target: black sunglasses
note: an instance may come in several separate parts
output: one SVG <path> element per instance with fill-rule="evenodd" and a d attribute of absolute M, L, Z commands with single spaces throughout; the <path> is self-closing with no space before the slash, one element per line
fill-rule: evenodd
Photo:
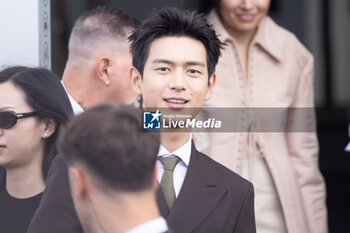
<path fill-rule="evenodd" d="M 0 128 L 5 129 L 9 129 L 14 126 L 17 122 L 18 118 L 19 119 L 30 117 L 37 115 L 36 112 L 18 113 L 16 113 L 12 111 L 1 111 L 0 114 Z"/>

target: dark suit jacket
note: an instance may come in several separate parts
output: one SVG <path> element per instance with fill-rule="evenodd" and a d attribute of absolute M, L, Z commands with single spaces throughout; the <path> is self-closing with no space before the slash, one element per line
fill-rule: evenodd
<path fill-rule="evenodd" d="M 39 206 L 35 214 L 27 231 L 27 233 L 83 233 L 83 231 L 76 212 L 74 206 L 70 191 L 67 164 L 60 155 L 56 156 L 51 165 L 47 178 L 46 185 L 46 189 L 43 195 Z"/>
<path fill-rule="evenodd" d="M 48 175 L 46 185 L 46 189 L 42 197 L 41 202 L 34 216 L 28 229 L 27 233 L 84 233 L 76 212 L 70 191 L 67 164 L 59 154 L 52 162 Z M 166 233 L 174 233 L 170 228 Z"/>
<path fill-rule="evenodd" d="M 200 232 L 207 233 L 223 233 L 227 232 L 244 233 L 255 233 L 254 210 L 254 197 L 252 185 L 247 181 L 203 154 L 199 153 L 192 143 L 192 150 L 190 162 L 183 186 L 170 214 L 162 192 L 159 188 L 157 192 L 157 200 L 162 216 L 166 218 L 169 226 L 174 233 Z M 47 185 L 40 204 L 26 233 L 84 233 L 76 213 L 70 191 L 67 165 L 59 154 L 52 163 L 47 179 Z"/>
<path fill-rule="evenodd" d="M 252 184 L 225 167 L 203 154 L 197 151 L 192 142 L 192 148 L 191 157 L 186 176 L 180 192 L 170 213 L 163 194 L 160 188 L 157 192 L 157 201 L 162 215 L 167 221 L 170 228 L 176 233 L 256 233 L 254 211 L 254 193 Z"/>

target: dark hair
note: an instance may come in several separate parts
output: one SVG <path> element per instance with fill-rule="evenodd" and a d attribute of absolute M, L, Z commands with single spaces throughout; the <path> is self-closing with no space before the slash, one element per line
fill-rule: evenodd
<path fill-rule="evenodd" d="M 97 179 L 97 185 L 103 185 L 113 190 L 128 191 L 136 191 L 148 189 L 152 187 L 156 157 L 159 147 L 159 134 L 142 132 L 141 114 L 140 110 L 127 106 L 101 105 L 90 109 L 73 119 L 62 131 L 59 137 L 58 144 L 58 149 L 69 165 L 77 163 L 84 165 L 92 176 Z"/>
<path fill-rule="evenodd" d="M 199 3 L 198 12 L 207 14 L 208 13 L 214 8 L 220 7 L 219 6 L 220 0 L 201 0 Z"/>
<path fill-rule="evenodd" d="M 44 155 L 42 167 L 43 178 L 45 179 L 52 161 L 56 154 L 56 141 L 60 125 L 66 122 L 72 113 L 73 113 L 71 105 L 66 93 L 57 76 L 48 70 L 40 68 L 30 68 L 17 66 L 8 68 L 0 72 L 0 83 L 10 82 L 21 89 L 25 93 L 26 101 L 37 114 L 38 118 L 53 118 L 56 122 L 57 126 L 56 130 L 49 138 L 45 139 L 44 150 Z M 5 170 L 1 167 L 1 175 L 0 179 L 2 184 L 4 182 Z"/>
<path fill-rule="evenodd" d="M 206 19 L 202 17 L 202 15 L 186 10 L 182 10 L 172 7 L 168 7 L 157 10 L 154 10 L 150 17 L 143 21 L 132 33 L 129 37 L 130 45 L 133 58 L 133 65 L 140 73 L 142 75 L 145 63 L 149 53 L 149 48 L 151 44 L 155 39 L 166 36 L 187 36 L 200 41 L 206 49 L 208 71 L 209 77 L 215 71 L 215 67 L 221 54 L 220 50 L 223 44 L 218 38 Z"/>
<path fill-rule="evenodd" d="M 78 38 L 79 41 L 88 40 L 95 40 L 100 37 L 105 38 L 105 37 L 118 38 L 118 37 L 127 38 L 129 30 L 135 28 L 138 24 L 138 20 L 130 15 L 123 12 L 110 7 L 104 6 L 99 6 L 90 11 L 86 12 L 78 18 L 72 30 L 71 38 Z"/>

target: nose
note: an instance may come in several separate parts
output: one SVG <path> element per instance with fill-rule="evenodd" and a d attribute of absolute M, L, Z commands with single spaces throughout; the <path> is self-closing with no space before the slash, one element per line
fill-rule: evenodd
<path fill-rule="evenodd" d="M 246 10 L 250 10 L 253 6 L 255 0 L 242 0 L 242 4 L 241 6 Z"/>
<path fill-rule="evenodd" d="M 175 72 L 172 78 L 171 87 L 172 90 L 181 91 L 185 90 L 185 76 L 182 69 L 180 69 L 176 72 Z"/>
<path fill-rule="evenodd" d="M 4 129 L 0 127 L 0 135 L 1 137 L 4 133 Z"/>

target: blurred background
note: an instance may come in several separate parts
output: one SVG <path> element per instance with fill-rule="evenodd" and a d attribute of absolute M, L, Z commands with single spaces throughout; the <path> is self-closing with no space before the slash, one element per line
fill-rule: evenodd
<path fill-rule="evenodd" d="M 270 15 L 277 23 L 294 33 L 299 39 L 313 54 L 315 58 L 315 102 L 317 107 L 318 134 L 320 146 L 320 167 L 326 181 L 328 197 L 327 202 L 329 214 L 329 227 L 331 233 L 350 233 L 350 153 L 343 150 L 349 140 L 347 129 L 350 121 L 350 29 L 350 0 L 271 0 Z M 145 18 L 152 8 L 167 6 L 172 6 L 204 12 L 207 8 L 210 0 L 130 0 L 126 1 L 118 0 L 51 0 L 51 7 L 52 69 L 58 76 L 62 74 L 67 56 L 67 45 L 70 32 L 75 20 L 82 12 L 100 5 L 109 5 L 129 13 L 141 20 Z"/>
<path fill-rule="evenodd" d="M 302 0 L 271 0 L 270 16 L 282 26 L 293 32 L 315 56 L 315 99 L 317 106 L 333 106 L 342 107 L 350 105 L 350 79 L 349 75 L 350 71 L 350 46 L 348 42 L 350 41 L 350 0 L 310 0 L 306 1 Z M 82 12 L 100 5 L 108 5 L 129 13 L 141 20 L 145 18 L 152 8 L 167 6 L 176 6 L 181 8 L 197 10 L 203 13 L 211 0 L 130 0 L 126 1 L 118 0 L 77 0 L 73 1 L 65 0 L 51 0 L 52 52 L 52 68 L 58 75 L 62 75 L 67 55 L 67 46 L 69 34 L 76 19 Z"/>
<path fill-rule="evenodd" d="M 295 34 L 299 39 L 313 54 L 315 58 L 315 101 L 317 108 L 318 134 L 320 146 L 320 167 L 326 181 L 328 197 L 327 202 L 329 214 L 329 225 L 330 233 L 350 233 L 350 153 L 343 150 L 349 141 L 348 130 L 350 119 L 350 18 L 350 0 L 271 0 L 270 16 L 279 24 Z M 164 6 L 176 6 L 180 8 L 196 10 L 203 13 L 207 8 L 210 0 L 73 0 L 51 0 L 51 64 L 52 70 L 61 77 L 67 57 L 68 39 L 75 20 L 84 12 L 99 5 L 108 5 L 131 14 L 140 20 L 145 18 L 152 8 L 158 8 Z"/>

